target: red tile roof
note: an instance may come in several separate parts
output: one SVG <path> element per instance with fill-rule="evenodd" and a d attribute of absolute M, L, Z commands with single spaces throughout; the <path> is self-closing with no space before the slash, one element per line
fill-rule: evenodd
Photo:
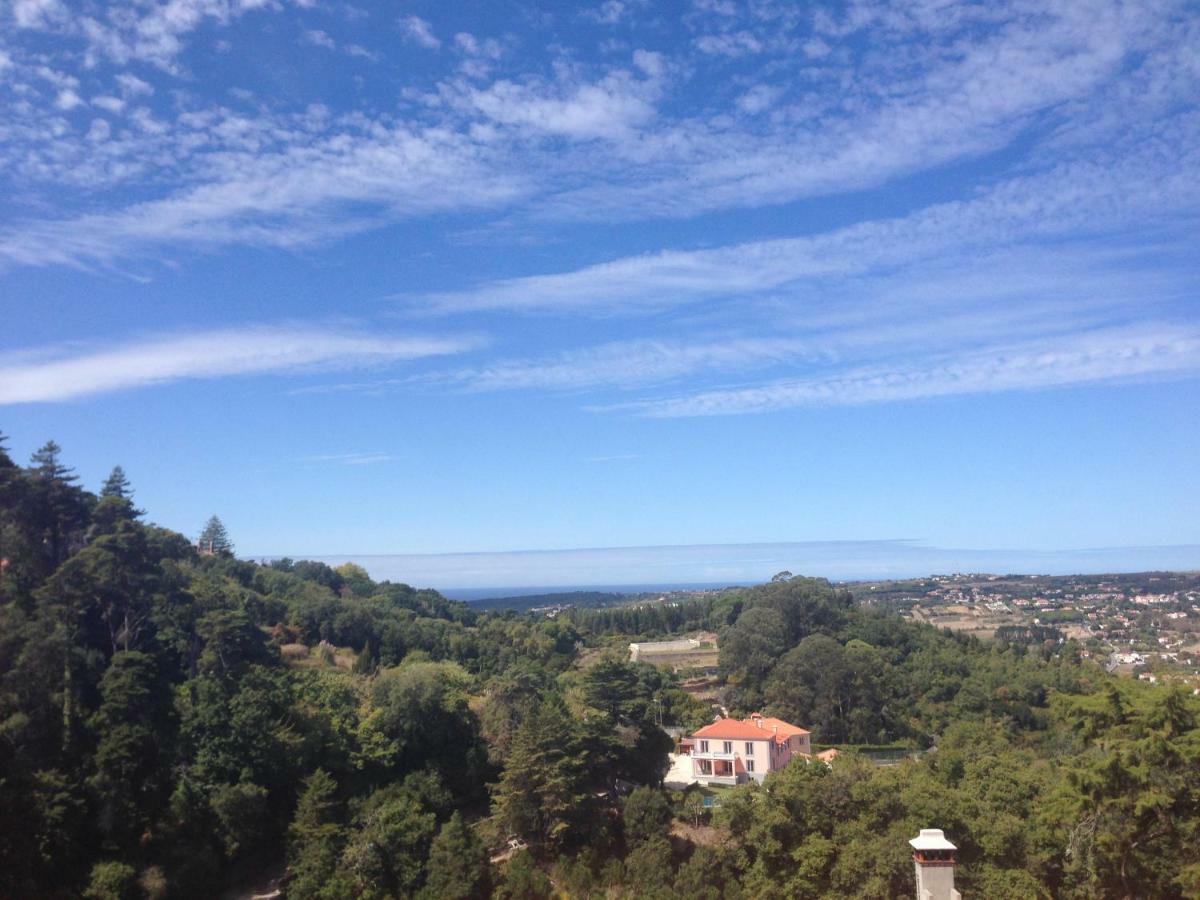
<path fill-rule="evenodd" d="M 761 722 L 764 729 L 770 730 L 777 728 L 779 734 L 788 736 L 810 734 L 808 730 L 791 724 L 783 720 L 772 717 L 757 717 Z M 752 715 L 751 720 L 756 719 Z"/>
<path fill-rule="evenodd" d="M 700 729 L 693 734 L 693 738 L 708 738 L 746 740 L 769 740 L 775 735 L 769 730 L 763 729 L 751 723 L 726 717 Z"/>
<path fill-rule="evenodd" d="M 790 736 L 809 734 L 807 730 L 776 718 L 755 716 L 742 720 L 723 718 L 696 731 L 691 737 L 696 738 L 709 738 L 731 740 L 774 740 L 783 744 Z"/>

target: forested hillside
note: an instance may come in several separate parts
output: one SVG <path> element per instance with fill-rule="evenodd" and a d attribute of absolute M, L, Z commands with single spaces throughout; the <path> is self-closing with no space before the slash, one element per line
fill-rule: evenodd
<path fill-rule="evenodd" d="M 82 487 L 51 442 L 22 468 L 0 448 L 0 898 L 208 898 L 281 869 L 286 898 L 425 897 L 901 897 L 913 892 L 907 841 L 922 827 L 942 827 L 961 849 L 958 885 L 968 897 L 1196 897 L 1200 891 L 1200 701 L 1183 691 L 1116 680 L 1082 658 L 1071 643 L 1035 647 L 982 644 L 856 606 L 848 594 L 820 580 L 784 577 L 766 585 L 674 606 L 572 610 L 558 617 L 478 612 L 431 591 L 372 581 L 362 568 L 285 560 L 265 567 L 235 559 L 229 534 L 203 544 L 148 523 L 119 467 L 95 495 Z M 849 748 L 831 765 L 795 763 L 763 784 L 725 791 L 715 813 L 704 812 L 695 795 L 660 790 L 671 741 L 655 722 L 695 727 L 711 719 L 714 709 L 681 690 L 671 672 L 625 661 L 625 640 L 700 628 L 719 632 L 722 700 L 734 714 L 760 709 L 813 729 L 816 742 L 855 745 L 899 742 L 925 754 L 896 766 L 878 767 Z"/>

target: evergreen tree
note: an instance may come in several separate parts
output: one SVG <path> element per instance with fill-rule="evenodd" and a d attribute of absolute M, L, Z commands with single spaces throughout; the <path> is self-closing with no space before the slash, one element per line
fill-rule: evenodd
<path fill-rule="evenodd" d="M 378 662 L 373 639 L 368 639 L 365 644 L 362 651 L 358 654 L 352 669 L 356 674 L 369 675 L 373 675 L 378 665 Z"/>
<path fill-rule="evenodd" d="M 17 468 L 8 452 L 6 445 L 9 437 L 0 430 L 0 470 Z"/>
<path fill-rule="evenodd" d="M 131 500 L 133 492 L 131 485 L 122 467 L 118 464 L 112 470 L 101 489 L 100 497 L 113 497 Z"/>
<path fill-rule="evenodd" d="M 130 483 L 121 467 L 116 465 L 103 485 L 100 496 L 92 515 L 92 525 L 88 533 L 88 540 L 94 540 L 97 536 L 115 533 L 123 522 L 132 522 L 145 512 L 134 508 L 132 500 L 133 492 Z"/>
<path fill-rule="evenodd" d="M 61 448 L 55 441 L 49 440 L 31 456 L 31 464 L 37 476 L 45 480 L 52 480 L 64 482 L 75 482 L 78 478 L 71 469 L 63 465 L 60 460 Z"/>
<path fill-rule="evenodd" d="M 547 676 L 539 667 L 522 659 L 507 670 L 491 679 L 487 697 L 480 711 L 480 723 L 482 734 L 486 741 L 489 758 L 495 763 L 503 764 L 507 758 L 517 729 L 537 704 L 539 694 L 547 688 Z"/>
<path fill-rule="evenodd" d="M 142 649 L 151 643 L 156 626 L 154 613 L 158 605 L 173 593 L 173 581 L 160 566 L 165 555 L 150 529 L 136 525 L 113 534 L 102 536 L 65 562 L 37 593 L 49 610 L 54 610 L 77 646 L 103 650 L 108 657 L 120 650 Z"/>
<path fill-rule="evenodd" d="M 202 550 L 210 551 L 216 554 L 233 554 L 234 548 L 226 529 L 219 517 L 214 514 L 206 523 L 199 537 L 199 542 Z"/>
<path fill-rule="evenodd" d="M 721 900 L 726 897 L 737 896 L 736 892 L 728 890 L 729 883 L 737 877 L 731 867 L 726 864 L 721 852 L 700 844 L 695 850 L 690 858 L 678 869 L 673 886 L 674 896 L 686 897 L 690 900 Z"/>
<path fill-rule="evenodd" d="M 425 862 L 429 856 L 431 845 L 438 832 L 436 815 L 407 784 L 389 786 L 375 792 L 362 806 L 354 819 L 355 833 L 342 856 L 340 872 L 356 884 L 355 896 L 411 897 L 419 891 L 425 878 Z"/>
<path fill-rule="evenodd" d="M 584 693 L 588 703 L 606 714 L 612 724 L 639 717 L 646 705 L 645 699 L 638 696 L 637 673 L 631 665 L 614 656 L 607 656 L 600 660 L 588 670 L 584 683 Z"/>
<path fill-rule="evenodd" d="M 32 468 L 28 479 L 27 506 L 25 526 L 40 558 L 33 563 L 36 573 L 35 577 L 44 578 L 64 561 L 72 550 L 82 546 L 84 532 L 88 524 L 92 495 L 86 494 L 77 484 L 78 479 L 72 470 L 62 464 L 60 459 L 61 449 L 54 441 L 49 441 L 31 456 Z"/>
<path fill-rule="evenodd" d="M 21 504 L 24 485 L 20 470 L 12 460 L 6 449 L 7 436 L 0 432 L 0 604 L 4 603 L 14 591 L 15 584 L 14 571 L 10 571 L 15 564 L 14 557 L 21 541 L 22 533 L 15 515 Z"/>
<path fill-rule="evenodd" d="M 219 827 L 215 830 L 222 842 L 226 855 L 231 860 L 251 855 L 267 841 L 273 830 L 267 790 L 258 784 L 244 780 L 234 784 L 225 784 L 215 787 L 209 794 L 209 806 L 216 818 Z"/>
<path fill-rule="evenodd" d="M 246 614 L 239 610 L 216 610 L 200 617 L 194 624 L 195 635 L 202 643 L 202 649 L 195 661 L 196 671 L 214 675 L 230 686 L 236 685 L 252 665 L 268 665 L 276 659 L 265 644 L 262 634 Z"/>
<path fill-rule="evenodd" d="M 485 900 L 491 893 L 490 865 L 486 848 L 467 825 L 457 810 L 442 827 L 431 846 L 427 870 L 427 880 L 422 896 L 428 900 Z"/>
<path fill-rule="evenodd" d="M 514 855 L 509 862 L 503 880 L 498 886 L 495 896 L 501 900 L 549 900 L 554 894 L 553 886 L 548 877 L 537 866 L 531 854 L 524 850 Z"/>
<path fill-rule="evenodd" d="M 638 897 L 648 900 L 672 900 L 676 896 L 670 888 L 673 879 L 674 871 L 671 846 L 664 834 L 636 845 L 625 859 L 625 883 L 627 888 L 632 888 Z"/>
<path fill-rule="evenodd" d="M 96 864 L 92 871 L 91 881 L 83 895 L 88 900 L 132 900 L 136 895 L 136 870 L 130 865 L 115 861 L 104 861 Z"/>
<path fill-rule="evenodd" d="M 139 835 L 150 823 L 159 806 L 166 800 L 168 769 L 165 748 L 170 746 L 173 729 L 172 697 L 152 657 L 137 651 L 124 651 L 115 654 L 99 685 L 102 702 L 91 723 L 99 739 L 94 757 L 96 772 L 90 783 L 98 802 L 98 815 L 102 833 L 122 844 Z"/>
<path fill-rule="evenodd" d="M 671 803 L 662 791 L 648 787 L 638 787 L 626 799 L 622 815 L 627 839 L 633 842 L 641 842 L 656 838 L 665 838 L 669 826 L 673 817 Z"/>
<path fill-rule="evenodd" d="M 289 829 L 288 852 L 289 896 L 300 900 L 322 896 L 336 869 L 344 840 L 341 805 L 337 797 L 337 783 L 324 769 L 318 769 L 305 780 L 296 811 Z"/>
<path fill-rule="evenodd" d="M 550 698 L 534 710 L 517 730 L 507 764 L 498 785 L 494 788 L 494 808 L 498 819 L 509 832 L 551 846 L 560 845 L 570 839 L 590 817 L 592 793 L 588 778 L 596 762 L 581 744 L 576 724 L 560 698 Z"/>

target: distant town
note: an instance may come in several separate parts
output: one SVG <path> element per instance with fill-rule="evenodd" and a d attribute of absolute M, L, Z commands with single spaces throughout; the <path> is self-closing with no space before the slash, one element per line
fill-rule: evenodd
<path fill-rule="evenodd" d="M 1109 670 L 1151 681 L 1186 681 L 1200 687 L 1200 573 L 1151 573 L 1059 576 L 968 574 L 941 575 L 919 580 L 853 583 L 847 586 L 861 603 L 886 605 L 915 620 L 984 638 L 1024 643 L 1079 641 L 1083 654 L 1102 662 Z"/>

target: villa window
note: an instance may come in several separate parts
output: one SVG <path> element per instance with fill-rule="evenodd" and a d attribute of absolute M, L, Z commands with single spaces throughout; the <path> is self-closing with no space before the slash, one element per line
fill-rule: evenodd
<path fill-rule="evenodd" d="M 754 760 L 750 759 L 745 762 L 747 773 L 754 773 L 755 769 Z"/>
<path fill-rule="evenodd" d="M 752 757 L 754 754 L 754 747 L 753 742 L 747 741 L 745 744 L 745 749 L 746 755 Z"/>
<path fill-rule="evenodd" d="M 730 754 L 733 752 L 732 747 L 732 742 L 726 740 L 723 744 L 723 752 L 726 754 Z"/>
<path fill-rule="evenodd" d="M 700 743 L 700 749 L 699 747 L 701 753 L 709 753 L 709 742 L 706 740 L 701 740 Z"/>

